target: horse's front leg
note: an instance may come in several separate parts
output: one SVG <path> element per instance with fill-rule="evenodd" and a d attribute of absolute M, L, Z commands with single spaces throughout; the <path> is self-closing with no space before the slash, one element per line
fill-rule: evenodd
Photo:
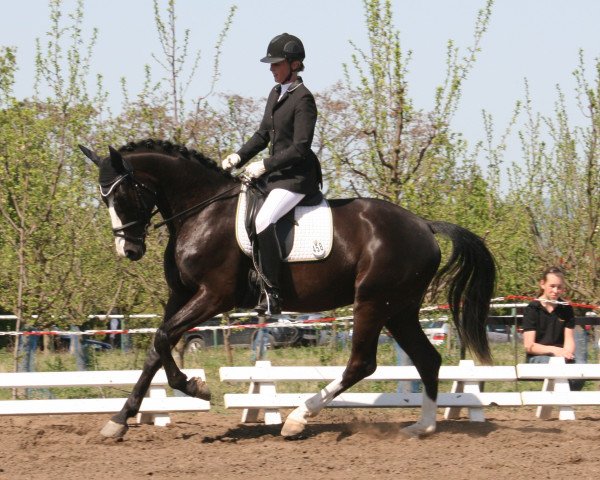
<path fill-rule="evenodd" d="M 187 376 L 180 370 L 172 355 L 172 348 L 186 331 L 219 313 L 218 300 L 205 291 L 200 295 L 196 296 L 168 320 L 163 323 L 156 332 L 154 340 L 154 347 L 158 355 L 166 374 L 169 386 L 191 396 L 210 401 L 210 391 L 204 381 L 195 377 L 188 380 Z"/>
<path fill-rule="evenodd" d="M 149 388 L 153 378 L 161 365 L 160 358 L 153 347 L 148 353 L 143 368 L 142 373 L 127 399 L 122 409 L 107 422 L 101 431 L 101 435 L 108 438 L 120 438 L 124 436 L 127 431 L 127 420 L 135 416 L 139 411 L 142 402 Z"/>
<path fill-rule="evenodd" d="M 187 298 L 175 295 L 170 298 L 165 311 L 165 320 L 155 337 L 155 346 L 148 351 L 141 375 L 121 410 L 110 419 L 101 431 L 102 436 L 113 438 L 121 438 L 127 431 L 127 420 L 135 416 L 139 411 L 143 400 L 150 386 L 154 376 L 163 363 L 161 356 L 156 347 L 157 342 L 156 337 L 160 336 L 160 342 L 161 348 L 165 340 L 166 331 L 167 357 L 163 353 L 162 357 L 169 358 L 181 376 L 177 376 L 177 372 L 169 374 L 169 370 L 165 368 L 171 386 L 172 377 L 179 387 L 174 387 L 190 395 L 205 399 L 210 399 L 210 393 L 203 382 L 198 379 L 192 379 L 188 382 L 186 377 L 176 366 L 169 347 L 175 345 L 184 332 L 190 328 L 190 324 L 185 322 L 193 321 L 186 312 L 195 312 L 204 299 L 191 300 L 186 302 Z M 199 316 L 195 314 L 196 325 L 212 315 L 206 315 Z M 178 325 L 182 327 L 176 329 L 174 334 L 169 336 L 168 331 Z M 179 323 L 176 318 L 182 319 Z"/>
<path fill-rule="evenodd" d="M 187 395 L 209 401 L 211 398 L 211 394 L 207 384 L 201 379 L 197 377 L 188 378 L 180 369 L 173 357 L 172 352 L 172 348 L 178 342 L 182 335 L 189 327 L 187 325 L 182 332 L 177 331 L 172 334 L 167 333 L 164 325 L 157 330 L 154 341 L 154 348 L 160 356 L 167 378 L 170 387 L 179 390 Z"/>

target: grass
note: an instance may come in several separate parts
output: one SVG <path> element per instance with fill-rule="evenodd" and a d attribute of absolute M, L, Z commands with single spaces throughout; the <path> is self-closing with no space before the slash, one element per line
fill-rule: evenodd
<path fill-rule="evenodd" d="M 192 354 L 186 354 L 184 368 L 203 368 L 213 395 L 213 411 L 223 411 L 222 400 L 224 393 L 241 393 L 247 391 L 248 385 L 244 383 L 222 383 L 219 379 L 219 367 L 228 365 L 226 353 L 223 347 L 214 347 Z M 348 347 L 317 346 L 269 349 L 265 358 L 275 365 L 346 365 L 349 355 Z M 104 352 L 91 352 L 89 370 L 116 370 L 141 369 L 145 358 L 145 349 L 136 348 L 128 354 L 119 350 Z M 79 387 L 75 388 L 31 389 L 20 394 L 31 398 L 86 398 L 123 397 L 128 395 L 128 390 L 109 388 Z M 74 356 L 68 353 L 40 353 L 35 358 L 35 371 L 75 371 L 76 367 Z M 491 345 L 495 365 L 513 365 L 524 361 L 525 355 L 521 344 L 514 345 L 506 343 Z M 541 382 L 487 382 L 486 391 L 517 391 L 541 389 Z M 279 392 L 314 392 L 325 386 L 325 382 L 282 382 L 276 386 Z M 356 392 L 394 392 L 398 382 L 373 382 L 360 382 L 350 390 Z M 396 365 L 395 353 L 391 344 L 387 343 L 379 346 L 378 353 L 378 365 Z M 249 348 L 233 348 L 232 354 L 234 367 L 253 364 Z M 443 358 L 443 365 L 457 365 L 460 359 L 459 350 L 442 345 L 437 347 Z M 0 348 L 0 372 L 12 371 L 12 351 Z M 12 393 L 10 389 L 0 389 L 0 399 L 10 399 Z M 599 382 L 587 382 L 585 390 L 596 390 Z M 450 382 L 440 382 L 440 391 L 450 391 Z M 467 359 L 471 358 L 467 352 Z"/>

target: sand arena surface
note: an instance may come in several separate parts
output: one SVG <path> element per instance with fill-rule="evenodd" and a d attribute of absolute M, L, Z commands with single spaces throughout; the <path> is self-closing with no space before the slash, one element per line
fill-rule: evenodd
<path fill-rule="evenodd" d="M 494 408 L 486 409 L 486 423 L 470 423 L 465 419 L 444 421 L 440 408 L 437 434 L 423 439 L 405 439 L 399 430 L 417 419 L 418 410 L 325 410 L 309 424 L 302 440 L 286 440 L 279 435 L 279 427 L 260 424 L 239 424 L 241 412 L 233 411 L 224 414 L 205 412 L 172 415 L 173 425 L 161 428 L 148 425 L 132 426 L 123 441 L 101 439 L 99 431 L 109 417 L 102 415 L 0 417 L 0 479 L 115 479 L 123 480 L 144 478 L 215 479 L 243 478 L 248 479 L 411 479 L 568 478 L 587 479 L 600 478 L 600 408 L 576 408 L 577 421 L 538 420 L 533 408 L 506 409 Z"/>

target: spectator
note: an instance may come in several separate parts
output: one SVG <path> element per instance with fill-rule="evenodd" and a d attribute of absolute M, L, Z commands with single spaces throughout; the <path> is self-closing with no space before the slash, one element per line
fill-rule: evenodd
<path fill-rule="evenodd" d="M 575 353 L 574 326 L 574 315 L 573 308 L 565 302 L 561 296 L 565 289 L 564 276 L 562 270 L 556 267 L 552 267 L 544 271 L 539 283 L 540 287 L 539 298 L 533 301 L 526 307 L 523 317 L 523 339 L 528 363 L 548 363 L 551 357 L 563 357 L 567 363 L 574 363 Z M 580 390 L 583 386 L 580 381 L 570 381 L 572 390 Z"/>

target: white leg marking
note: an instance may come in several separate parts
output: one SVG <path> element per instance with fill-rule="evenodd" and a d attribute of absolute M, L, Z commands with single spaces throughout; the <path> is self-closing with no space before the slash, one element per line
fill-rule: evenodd
<path fill-rule="evenodd" d="M 316 416 L 326 405 L 332 401 L 335 396 L 341 389 L 341 378 L 333 381 L 319 392 L 309 399 L 302 405 L 299 406 L 288 415 L 281 432 L 282 436 L 293 436 L 302 432 L 307 424 L 307 418 Z"/>
<path fill-rule="evenodd" d="M 113 200 L 110 196 L 108 202 L 108 207 L 112 225 L 113 228 L 120 228 L 123 224 L 117 214 L 114 207 Z M 118 256 L 126 257 L 124 248 L 125 244 L 125 239 L 121 237 L 115 237 L 115 245 Z"/>
<path fill-rule="evenodd" d="M 403 429 L 402 432 L 412 437 L 416 437 L 435 433 L 436 426 L 437 402 L 429 398 L 429 396 L 423 391 L 423 398 L 421 414 L 421 419 L 416 423 Z"/>
<path fill-rule="evenodd" d="M 105 425 L 101 431 L 101 436 L 108 438 L 122 438 L 126 433 L 128 428 L 127 425 L 122 425 L 112 421 L 113 420 L 109 420 Z"/>

